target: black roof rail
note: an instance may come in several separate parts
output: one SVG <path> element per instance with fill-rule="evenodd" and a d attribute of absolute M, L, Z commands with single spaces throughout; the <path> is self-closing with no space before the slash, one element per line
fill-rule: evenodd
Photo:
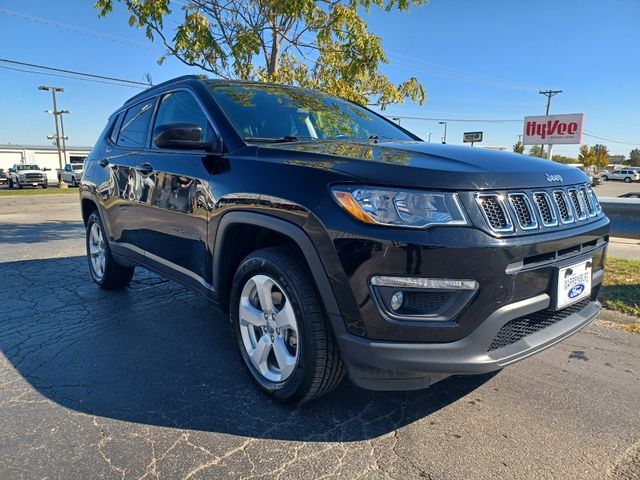
<path fill-rule="evenodd" d="M 206 79 L 206 77 L 202 75 L 185 75 L 171 79 L 156 85 L 151 86 L 147 89 L 135 95 L 127 100 L 123 105 L 124 106 L 129 105 L 139 99 L 147 96 L 155 91 L 170 85 L 193 79 Z"/>

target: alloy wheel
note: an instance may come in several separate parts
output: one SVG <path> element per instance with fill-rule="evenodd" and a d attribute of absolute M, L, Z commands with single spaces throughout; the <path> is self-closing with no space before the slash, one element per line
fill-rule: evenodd
<path fill-rule="evenodd" d="M 281 286 L 272 278 L 263 274 L 253 275 L 245 284 L 239 298 L 239 324 L 243 347 L 248 358 L 255 369 L 267 380 L 278 383 L 286 381 L 293 373 L 298 361 L 298 326 L 295 313 L 291 302 Z"/>
<path fill-rule="evenodd" d="M 96 279 L 101 280 L 104 276 L 106 264 L 106 255 L 105 244 L 102 231 L 98 223 L 93 223 L 90 228 L 89 241 L 88 243 L 91 268 Z"/>

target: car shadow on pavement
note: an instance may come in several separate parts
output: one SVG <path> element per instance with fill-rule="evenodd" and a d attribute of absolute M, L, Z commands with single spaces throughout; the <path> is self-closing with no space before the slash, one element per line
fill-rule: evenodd
<path fill-rule="evenodd" d="M 45 242 L 53 240 L 60 240 L 75 239 L 84 237 L 84 226 L 82 221 L 50 220 L 32 224 L 20 223 L 3 223 L 0 232 L 0 242 L 13 244 L 22 243 L 27 244 Z"/>
<path fill-rule="evenodd" d="M 314 402 L 295 408 L 276 404 L 256 390 L 244 369 L 231 336 L 228 321 L 199 295 L 178 284 L 139 269 L 129 289 L 117 293 L 101 290 L 90 281 L 84 256 L 68 258 L 0 263 L 0 298 L 14 297 L 10 307 L 0 313 L 0 347 L 9 362 L 0 368 L 4 398 L 15 397 L 25 402 L 42 400 L 43 396 L 69 409 L 91 415 L 150 425 L 227 433 L 251 437 L 308 441 L 354 441 L 374 438 L 420 419 L 464 397 L 489 380 L 493 375 L 451 378 L 422 391 L 406 392 L 370 392 L 353 387 L 347 380 L 332 393 Z"/>

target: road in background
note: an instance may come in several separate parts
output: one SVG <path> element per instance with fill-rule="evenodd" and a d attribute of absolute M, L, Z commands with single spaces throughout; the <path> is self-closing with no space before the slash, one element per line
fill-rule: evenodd
<path fill-rule="evenodd" d="M 87 269 L 77 197 L 0 197 L 0 341 L 0 477 L 7 478 L 200 478 L 288 478 L 439 479 L 551 478 L 562 479 L 638 478 L 640 474 L 640 336 L 594 324 L 551 349 L 493 375 L 448 379 L 423 392 L 379 393 L 360 390 L 346 382 L 333 393 L 299 409 L 276 405 L 256 390 L 244 370 L 229 331 L 228 321 L 199 295 L 175 283 L 138 269 L 130 288 L 119 292 L 102 291 L 91 282 Z"/>
<path fill-rule="evenodd" d="M 640 183 L 636 182 L 628 183 L 621 181 L 603 181 L 602 184 L 595 187 L 595 191 L 598 197 L 618 197 L 623 194 L 627 193 L 636 192 L 640 192 Z"/>

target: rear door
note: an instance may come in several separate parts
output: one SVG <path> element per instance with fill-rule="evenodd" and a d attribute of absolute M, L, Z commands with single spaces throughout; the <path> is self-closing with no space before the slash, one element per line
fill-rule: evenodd
<path fill-rule="evenodd" d="M 142 188 L 142 180 L 138 170 L 140 154 L 148 141 L 150 124 L 153 114 L 155 99 L 149 99 L 130 107 L 121 113 L 115 123 L 105 155 L 98 163 L 108 171 L 109 177 L 107 198 L 102 204 L 107 211 L 108 229 L 113 240 L 120 243 L 120 247 L 125 247 L 142 254 L 142 243 L 137 211 L 138 206 L 137 199 Z"/>
<path fill-rule="evenodd" d="M 138 198 L 140 206 L 139 213 L 140 237 L 148 261 L 155 262 L 157 268 L 170 270 L 172 274 L 179 274 L 206 286 L 209 282 L 210 263 L 207 259 L 207 229 L 210 212 L 213 206 L 213 197 L 209 185 L 212 158 L 204 151 L 158 149 L 151 140 L 149 148 L 142 152 L 139 161 L 145 171 L 139 170 L 141 185 Z M 201 127 L 205 141 L 214 134 L 212 127 L 200 103 L 190 90 L 180 89 L 162 95 L 159 100 L 153 128 L 172 123 L 193 123 Z"/>

